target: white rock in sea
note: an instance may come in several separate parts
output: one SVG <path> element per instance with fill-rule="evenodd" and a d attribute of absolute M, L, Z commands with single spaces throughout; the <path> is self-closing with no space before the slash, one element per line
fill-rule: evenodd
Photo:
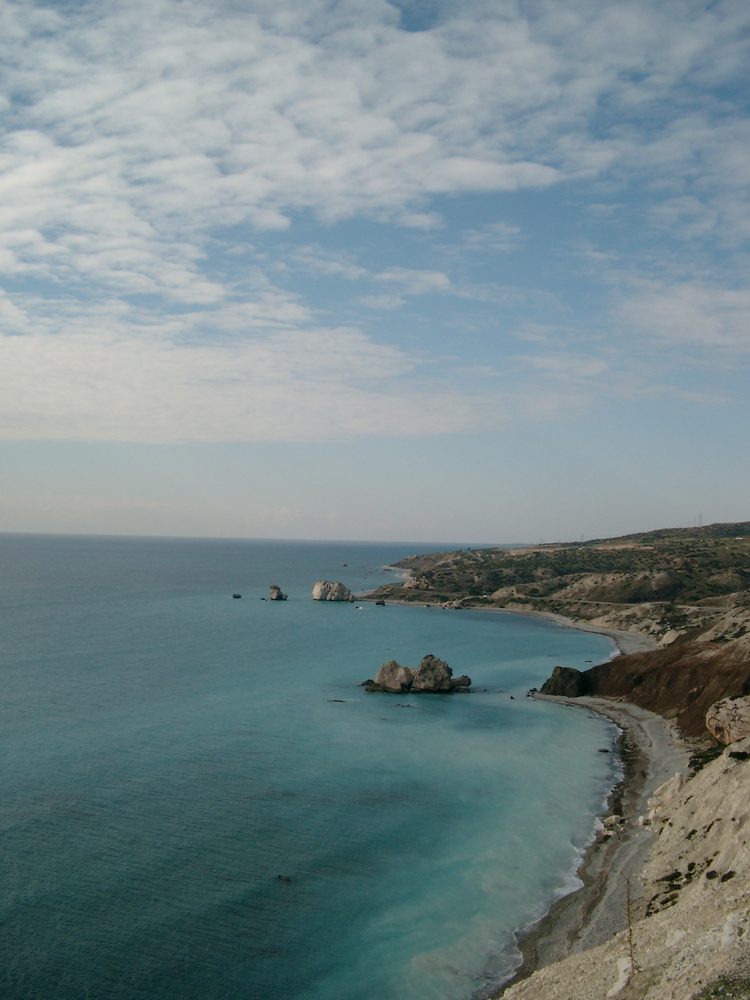
<path fill-rule="evenodd" d="M 713 704 L 708 710 L 706 717 L 706 727 L 718 742 L 728 745 L 746 737 L 750 735 L 750 697 L 725 698 Z"/>
<path fill-rule="evenodd" d="M 324 601 L 354 601 L 354 597 L 350 590 L 341 583 L 326 580 L 316 581 L 313 586 L 312 593 L 313 600 Z"/>
<path fill-rule="evenodd" d="M 395 660 L 390 660 L 383 664 L 378 671 L 375 677 L 375 683 L 381 687 L 385 691 L 398 693 L 408 691 L 411 687 L 413 676 L 413 672 L 410 668 L 402 666 Z"/>

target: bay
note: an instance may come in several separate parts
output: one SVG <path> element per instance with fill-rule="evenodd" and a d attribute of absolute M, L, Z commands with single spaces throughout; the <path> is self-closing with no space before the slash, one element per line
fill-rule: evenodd
<path fill-rule="evenodd" d="M 579 667 L 612 654 L 608 638 L 518 616 L 431 608 L 313 603 L 309 593 L 316 578 L 338 579 L 359 592 L 392 577 L 384 567 L 406 554 L 435 546 L 0 535 L 0 648 L 2 745 L 0 995 L 10 998 L 216 998 L 406 1000 L 483 996 L 508 975 L 517 959 L 513 935 L 574 883 L 573 872 L 617 771 L 611 748 L 615 729 L 601 718 L 524 698 L 559 663 Z M 430 651 L 473 679 L 473 693 L 448 697 L 366 695 L 358 685 L 389 657 L 412 665 Z M 289 593 L 287 602 L 260 601 L 272 583 Z"/>

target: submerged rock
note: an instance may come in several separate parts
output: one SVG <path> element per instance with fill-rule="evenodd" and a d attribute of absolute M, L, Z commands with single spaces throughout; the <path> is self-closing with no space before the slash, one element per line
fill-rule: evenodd
<path fill-rule="evenodd" d="M 340 582 L 322 580 L 317 582 L 313 585 L 312 594 L 313 600 L 324 601 L 335 601 L 354 602 L 354 596 L 346 586 Z"/>
<path fill-rule="evenodd" d="M 288 595 L 282 592 L 281 588 L 277 585 L 271 585 L 269 589 L 269 594 L 268 599 L 272 601 L 285 601 L 288 599 Z"/>
<path fill-rule="evenodd" d="M 368 692 L 407 693 L 447 693 L 458 690 L 468 690 L 472 681 L 466 674 L 454 678 L 450 666 L 444 661 L 431 654 L 427 654 L 416 669 L 405 667 L 394 660 L 388 661 L 381 666 L 375 678 L 366 680 L 361 686 Z"/>

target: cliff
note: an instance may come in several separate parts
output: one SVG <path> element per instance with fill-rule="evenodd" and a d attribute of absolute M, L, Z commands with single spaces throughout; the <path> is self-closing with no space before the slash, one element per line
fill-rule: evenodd
<path fill-rule="evenodd" d="M 580 674 L 578 692 L 625 699 L 674 720 L 686 736 L 705 736 L 704 715 L 713 701 L 750 692 L 750 521 L 686 529 L 669 529 L 589 542 L 510 549 L 476 549 L 407 558 L 396 565 L 410 573 L 406 582 L 380 588 L 375 597 L 442 604 L 448 607 L 481 607 L 560 615 L 591 628 L 629 630 L 651 637 L 660 648 L 650 652 L 633 653 L 596 666 Z M 566 675 L 565 687 L 545 686 L 547 693 L 576 694 L 570 674 Z"/>
<path fill-rule="evenodd" d="M 570 668 L 555 672 L 542 688 L 542 693 L 568 696 L 593 695 L 624 699 L 676 721 L 683 735 L 697 737 L 706 736 L 705 717 L 710 706 L 721 699 L 750 694 L 750 608 L 732 608 L 715 620 L 709 628 L 690 635 L 678 635 L 671 643 L 655 651 L 621 656 L 581 672 Z"/>
<path fill-rule="evenodd" d="M 750 910 L 747 903 L 750 898 L 750 736 L 727 747 L 720 756 L 692 777 L 677 775 L 660 787 L 649 801 L 649 814 L 642 819 L 656 834 L 640 878 L 635 880 L 625 929 L 597 947 L 576 949 L 567 958 L 539 969 L 501 994 L 505 1000 L 580 1000 L 707 1000 L 714 997 L 750 997 Z"/>
<path fill-rule="evenodd" d="M 398 565 L 410 574 L 404 583 L 381 588 L 376 597 L 457 607 L 483 607 L 560 615 L 594 630 L 627 629 L 649 637 L 658 648 L 623 655 L 584 671 L 559 665 L 542 692 L 566 697 L 618 719 L 631 740 L 638 729 L 622 720 L 646 716 L 659 726 L 641 720 L 638 773 L 653 791 L 673 763 L 663 735 L 676 729 L 705 748 L 693 756 L 693 771 L 681 770 L 654 791 L 637 792 L 633 774 L 623 792 L 624 815 L 609 817 L 587 862 L 600 880 L 567 908 L 581 919 L 552 915 L 537 943 L 528 945 L 536 969 L 501 993 L 506 1000 L 697 1000 L 750 997 L 750 739 L 750 696 L 750 671 L 750 521 L 691 529 L 667 530 L 577 544 L 509 550 L 472 550 L 409 558 Z M 640 823 L 636 822 L 645 794 L 651 794 Z M 716 740 L 734 740 L 724 749 Z"/>

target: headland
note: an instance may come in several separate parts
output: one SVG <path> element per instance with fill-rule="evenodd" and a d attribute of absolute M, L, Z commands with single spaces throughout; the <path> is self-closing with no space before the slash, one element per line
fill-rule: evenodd
<path fill-rule="evenodd" d="M 509 1000 L 706 1000 L 710 997 L 750 997 L 750 729 L 735 728 L 728 740 L 718 728 L 706 729 L 706 714 L 716 703 L 729 704 L 735 716 L 750 715 L 750 641 L 750 521 L 686 529 L 663 530 L 613 539 L 513 549 L 473 549 L 408 558 L 396 565 L 405 578 L 368 595 L 382 600 L 530 614 L 611 636 L 622 655 L 584 671 L 563 667 L 548 680 L 540 695 L 607 716 L 620 727 L 624 780 L 610 798 L 609 813 L 578 871 L 583 887 L 558 902 L 543 920 L 520 936 L 523 966 L 500 995 Z"/>

